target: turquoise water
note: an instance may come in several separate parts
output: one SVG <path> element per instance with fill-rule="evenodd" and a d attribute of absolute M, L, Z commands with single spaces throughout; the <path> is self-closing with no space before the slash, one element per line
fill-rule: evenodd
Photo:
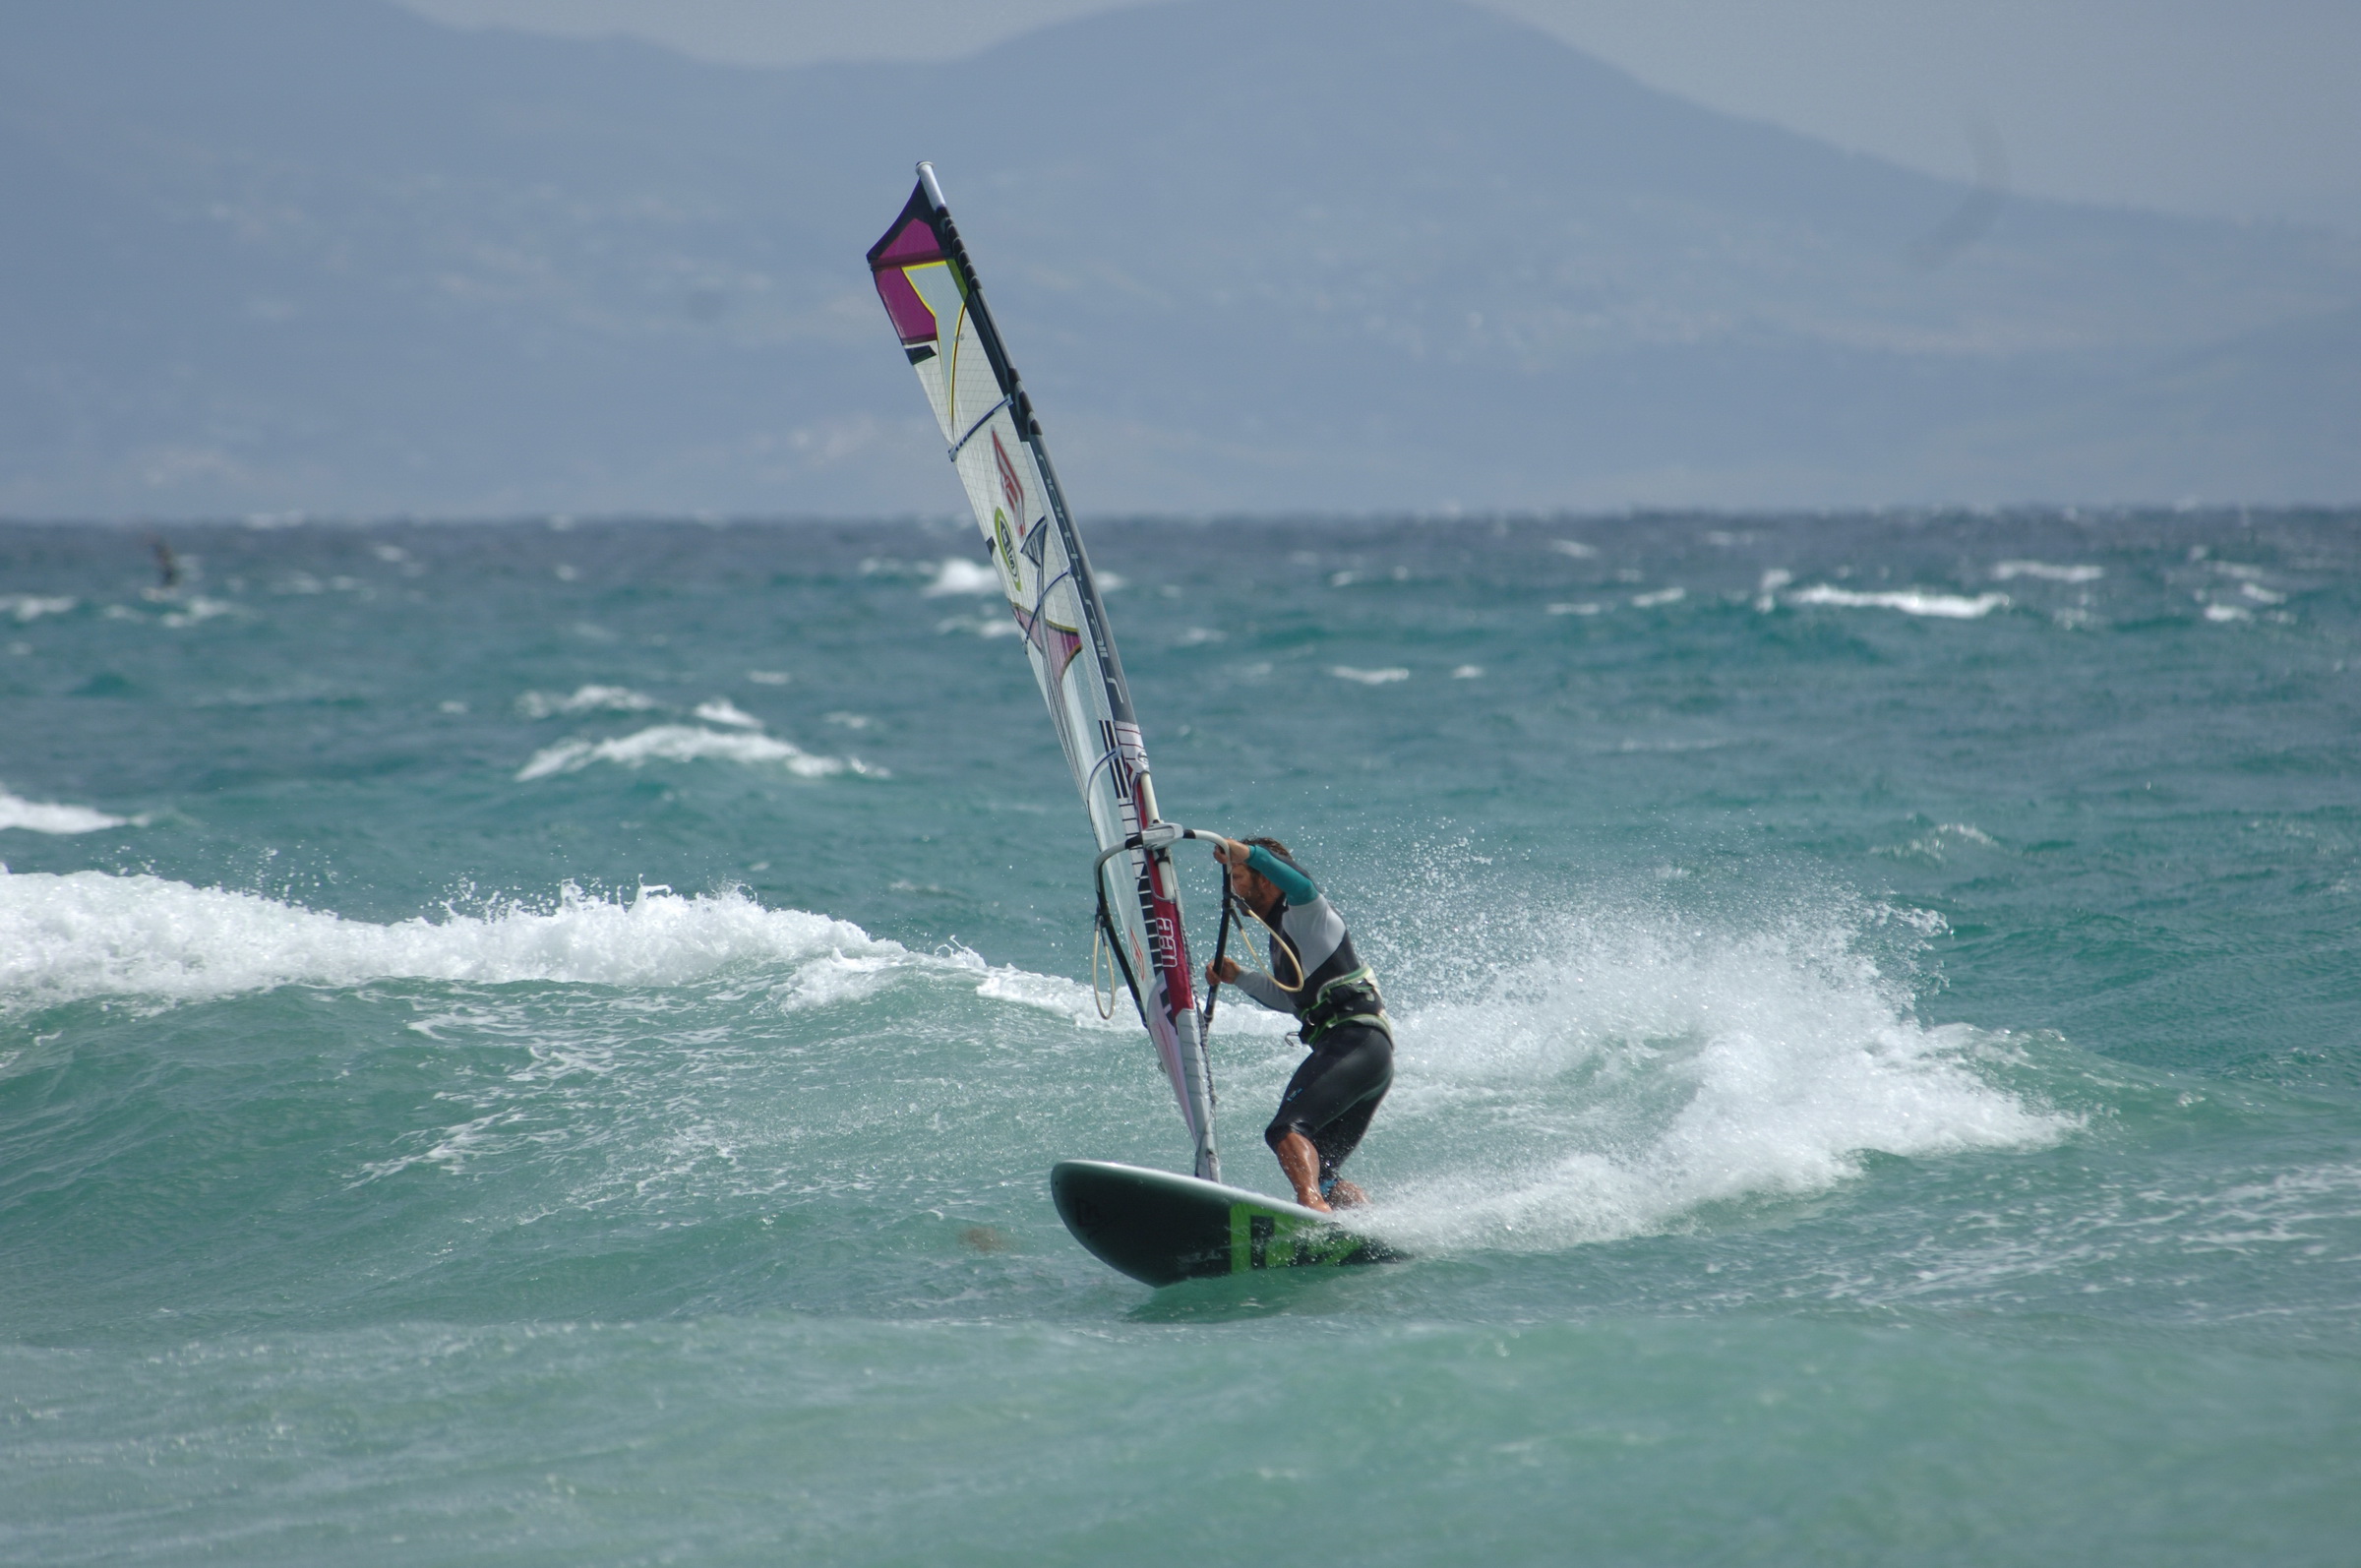
<path fill-rule="evenodd" d="M 1091 1003 L 1086 834 L 1037 696 L 964 524 L 175 527 L 169 592 L 133 530 L 0 528 L 0 1560 L 48 1563 L 2351 1563 L 2361 1535 L 2361 514 L 2194 513 L 1090 526 L 1168 813 L 1191 824 L 1286 837 L 1345 910 L 1402 1020 L 1398 1085 L 1353 1167 L 1408 1263 L 1152 1292 L 1102 1269 L 1062 1233 L 1044 1180 L 1063 1156 L 1182 1164 L 1181 1129 L 1141 1032 Z M 1273 1017 L 1224 1005 L 1214 1042 L 1229 1176 L 1283 1191 L 1256 1134 L 1296 1057 Z M 1201 945 L 1214 882 L 1191 859 Z"/>

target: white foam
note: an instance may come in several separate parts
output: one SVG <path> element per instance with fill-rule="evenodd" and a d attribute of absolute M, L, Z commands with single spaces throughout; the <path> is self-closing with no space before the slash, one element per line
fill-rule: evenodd
<path fill-rule="evenodd" d="M 1547 614 L 1554 616 L 1569 615 L 1585 617 L 1594 616 L 1601 613 L 1603 606 L 1596 602 L 1566 602 L 1549 604 L 1546 608 Z"/>
<path fill-rule="evenodd" d="M 1593 559 L 1599 554 L 1596 548 L 1584 542 L 1568 539 L 1557 539 L 1550 541 L 1550 549 L 1576 559 Z"/>
<path fill-rule="evenodd" d="M 761 721 L 738 708 L 726 698 L 715 697 L 697 705 L 694 710 L 694 716 L 702 721 L 741 728 L 758 730 L 762 728 Z"/>
<path fill-rule="evenodd" d="M 2069 583 L 2085 583 L 2101 579 L 2105 574 L 2105 569 L 2095 565 L 2055 565 L 2034 560 L 2011 560 L 1998 563 L 1992 570 L 1992 576 L 1997 580 L 2010 580 L 2021 577 Z"/>
<path fill-rule="evenodd" d="M 0 830 L 14 828 L 58 835 L 79 834 L 135 824 L 134 819 L 115 816 L 85 807 L 51 803 L 33 803 L 0 789 Z"/>
<path fill-rule="evenodd" d="M 1395 667 L 1364 669 L 1340 665 L 1331 668 L 1329 673 L 1336 678 L 1370 686 L 1390 684 L 1410 680 L 1411 672 L 1407 668 Z"/>
<path fill-rule="evenodd" d="M 71 596 L 44 596 L 21 594 L 0 595 L 0 613 L 6 613 L 19 623 L 28 623 L 45 615 L 63 615 L 75 610 L 79 601 Z"/>
<path fill-rule="evenodd" d="M 1906 987 L 1872 958 L 1862 936 L 1878 916 L 1787 919 L 1751 932 L 1705 924 L 1660 908 L 1621 908 L 1552 919 L 1477 935 L 1487 948 L 1519 947 L 1533 956 L 1489 971 L 1427 945 L 1388 992 L 1414 999 L 1424 967 L 1454 999 L 1398 1006 L 1401 1058 L 1387 1116 L 1409 1133 L 1431 1127 L 1456 1151 L 1449 1175 L 1410 1180 L 1381 1210 L 1382 1227 L 1418 1243 L 1544 1249 L 1681 1228 L 1709 1204 L 1817 1192 L 1859 1176 L 1865 1152 L 1921 1157 L 2047 1143 L 2072 1130 L 2073 1119 L 2029 1106 L 1993 1080 L 2000 1050 L 1964 1024 L 1930 1028 L 1915 1021 Z"/>
<path fill-rule="evenodd" d="M 526 718 L 537 720 L 560 714 L 576 714 L 601 711 L 624 712 L 646 711 L 661 706 L 656 700 L 633 690 L 619 686 L 583 685 L 570 695 L 535 692 L 524 693 L 516 700 L 516 709 Z"/>
<path fill-rule="evenodd" d="M 684 986 L 724 974 L 788 969 L 774 994 L 779 1005 L 800 1008 L 869 995 L 901 975 L 955 986 L 984 997 L 1051 1011 L 1096 1025 L 1085 989 L 1070 981 L 989 965 L 970 951 L 920 953 L 821 914 L 764 908 L 739 890 L 692 897 L 650 887 L 628 897 L 597 897 L 569 884 L 548 908 L 499 907 L 487 912 L 375 925 L 251 893 L 194 886 L 149 875 L 0 874 L 0 1013 L 92 997 L 131 997 L 165 1003 L 196 1001 L 294 985 L 342 988 L 392 980 L 491 984 L 537 982 L 646 988 Z"/>
<path fill-rule="evenodd" d="M 922 590 L 922 594 L 929 597 L 958 594 L 983 594 L 1001 589 L 1000 575 L 995 568 L 961 557 L 943 559 L 936 570 L 936 576 Z"/>
<path fill-rule="evenodd" d="M 519 783 L 579 770 L 601 761 L 636 767 L 656 761 L 721 760 L 754 764 L 778 764 L 800 777 L 825 777 L 849 771 L 883 777 L 883 771 L 854 758 L 813 754 L 783 740 L 759 734 L 718 731 L 688 725 L 658 725 L 630 735 L 595 741 L 576 738 L 538 751 L 515 776 Z"/>
<path fill-rule="evenodd" d="M 2009 595 L 1990 591 L 1973 597 L 1912 589 L 1905 590 L 1860 592 L 1818 584 L 1787 594 L 1787 602 L 1792 605 L 1881 608 L 1917 616 L 1950 619 L 1975 619 L 2011 605 Z"/>
<path fill-rule="evenodd" d="M 1685 598 L 1685 589 L 1679 586 L 1672 587 L 1633 596 L 1629 603 L 1636 608 L 1654 608 L 1678 602 Z"/>
<path fill-rule="evenodd" d="M 2249 610 L 2239 606 L 2219 604 L 2210 604 L 2205 607 L 2204 616 L 2209 621 L 2218 623 L 2231 623 L 2252 621 L 2253 613 Z"/>

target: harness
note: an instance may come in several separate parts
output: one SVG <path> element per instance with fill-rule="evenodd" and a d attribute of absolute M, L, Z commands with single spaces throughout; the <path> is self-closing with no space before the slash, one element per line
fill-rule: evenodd
<path fill-rule="evenodd" d="M 1307 1048 L 1340 1026 L 1357 1023 L 1377 1027 L 1391 1040 L 1391 1026 L 1371 968 L 1365 964 L 1323 983 L 1311 1002 L 1300 1011 L 1300 1037 Z"/>

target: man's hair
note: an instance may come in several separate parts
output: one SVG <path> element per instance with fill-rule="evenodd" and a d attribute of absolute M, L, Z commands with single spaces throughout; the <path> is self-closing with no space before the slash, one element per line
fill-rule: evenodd
<path fill-rule="evenodd" d="M 1258 846 L 1269 850 L 1292 865 L 1292 856 L 1286 845 L 1276 838 L 1264 836 L 1247 838 L 1241 841 L 1251 846 Z"/>

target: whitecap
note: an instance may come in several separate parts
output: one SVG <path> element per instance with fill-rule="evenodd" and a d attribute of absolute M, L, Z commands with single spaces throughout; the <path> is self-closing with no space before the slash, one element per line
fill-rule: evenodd
<path fill-rule="evenodd" d="M 1913 589 L 1864 592 L 1842 589 L 1826 584 L 1817 584 L 1788 594 L 1787 601 L 1791 605 L 1882 608 L 1917 616 L 1950 619 L 1976 619 L 2013 603 L 2008 595 L 1992 591 L 1971 597 Z"/>
<path fill-rule="evenodd" d="M 937 624 L 936 631 L 939 633 L 971 633 L 988 639 L 1021 635 L 1021 630 L 1010 617 L 985 615 L 972 618 L 964 617 L 948 618 Z"/>
<path fill-rule="evenodd" d="M 1634 608 L 1654 608 L 1678 602 L 1685 598 L 1685 589 L 1679 586 L 1674 586 L 1664 589 L 1634 596 L 1629 601 Z"/>
<path fill-rule="evenodd" d="M 6 613 L 19 623 L 28 623 L 46 615 L 62 615 L 72 612 L 80 602 L 71 596 L 43 596 L 29 594 L 0 595 L 0 613 Z"/>
<path fill-rule="evenodd" d="M 1390 684 L 1410 680 L 1411 671 L 1402 667 L 1363 669 L 1340 665 L 1331 667 L 1329 673 L 1336 678 L 1370 686 Z"/>
<path fill-rule="evenodd" d="M 2095 565 L 2055 565 L 2035 560 L 2010 560 L 1998 563 L 1992 570 L 1992 576 L 1997 580 L 2010 580 L 2021 577 L 2079 584 L 2098 580 L 2105 575 L 2105 569 Z"/>
<path fill-rule="evenodd" d="M 1001 589 L 1000 573 L 994 568 L 963 557 L 950 557 L 939 562 L 934 579 L 922 589 L 922 594 L 929 597 L 958 594 L 982 594 Z"/>
<path fill-rule="evenodd" d="M 160 616 L 160 624 L 168 628 L 183 628 L 219 618 L 246 614 L 243 608 L 232 602 L 197 595 L 177 602 L 177 607 Z"/>
<path fill-rule="evenodd" d="M 526 692 L 516 698 L 516 710 L 527 718 L 537 720 L 559 714 L 575 714 L 598 711 L 628 712 L 651 710 L 661 705 L 652 698 L 622 686 L 583 685 L 569 695 L 537 692 Z"/>
<path fill-rule="evenodd" d="M 884 772 L 855 758 L 816 755 L 780 739 L 758 734 L 716 731 L 689 725 L 658 725 L 630 735 L 595 741 L 576 738 L 538 751 L 515 776 L 518 783 L 579 770 L 601 761 L 636 767 L 654 761 L 723 760 L 743 763 L 779 764 L 801 777 L 823 777 L 848 771 L 882 776 Z"/>
<path fill-rule="evenodd" d="M 139 819 L 120 817 L 81 806 L 30 802 L 0 789 L 0 830 L 15 828 L 56 835 L 80 834 L 131 825 L 145 825 Z"/>
<path fill-rule="evenodd" d="M 694 710 L 694 716 L 705 722 L 756 730 L 762 728 L 761 721 L 738 708 L 726 698 L 715 697 L 697 705 Z"/>

